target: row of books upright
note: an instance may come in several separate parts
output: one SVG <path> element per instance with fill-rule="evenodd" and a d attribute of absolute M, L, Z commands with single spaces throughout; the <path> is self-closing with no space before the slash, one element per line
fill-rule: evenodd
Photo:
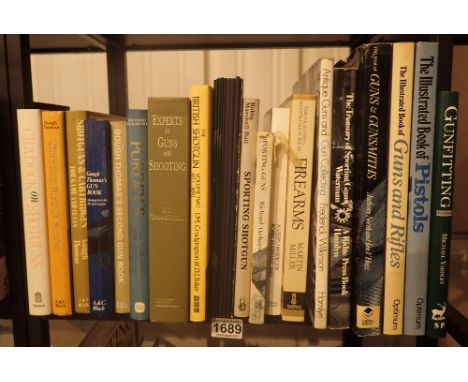
<path fill-rule="evenodd" d="M 291 97 L 266 113 L 264 126 L 259 126 L 259 99 L 243 99 L 243 81 L 239 78 L 218 78 L 213 85 L 193 85 L 190 98 L 149 98 L 147 110 L 130 110 L 125 118 L 76 111 L 58 112 L 18 109 L 18 119 L 24 227 L 30 315 L 85 313 L 99 317 L 128 312 L 133 319 L 161 322 L 201 322 L 209 318 L 233 317 L 246 318 L 253 324 L 263 324 L 266 317 L 280 317 L 284 321 L 305 322 L 307 312 L 315 328 L 352 328 L 358 335 L 397 334 L 442 336 L 445 329 L 457 110 L 457 93 L 437 92 L 438 43 L 371 43 L 357 48 L 345 63 L 321 58 L 294 84 Z"/>

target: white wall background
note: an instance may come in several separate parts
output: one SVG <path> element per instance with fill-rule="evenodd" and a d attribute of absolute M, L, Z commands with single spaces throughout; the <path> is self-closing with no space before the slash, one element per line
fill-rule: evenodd
<path fill-rule="evenodd" d="M 292 86 L 302 73 L 308 69 L 319 57 L 330 57 L 336 60 L 345 59 L 349 54 L 349 48 L 310 48 L 306 49 L 263 49 L 241 50 L 131 52 L 127 53 L 128 86 L 129 108 L 146 109 L 148 96 L 189 96 L 190 84 L 212 84 L 217 77 L 232 77 L 238 75 L 244 79 L 244 98 L 260 98 L 260 117 L 272 107 L 278 106 L 290 94 Z M 105 113 L 109 113 L 106 58 L 104 53 L 83 53 L 81 54 L 59 54 L 33 55 L 31 59 L 34 101 L 43 102 L 70 106 L 71 109 L 82 109 Z"/>

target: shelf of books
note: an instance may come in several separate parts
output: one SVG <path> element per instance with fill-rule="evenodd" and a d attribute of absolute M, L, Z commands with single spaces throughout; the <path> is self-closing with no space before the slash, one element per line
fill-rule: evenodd
<path fill-rule="evenodd" d="M 290 97 L 266 113 L 264 126 L 258 125 L 260 100 L 243 98 L 243 78 L 219 78 L 212 84 L 193 85 L 187 98 L 149 97 L 146 110 L 127 110 L 126 115 L 105 115 L 86 111 L 23 107 L 12 108 L 11 138 L 18 192 L 18 213 L 22 236 L 17 244 L 24 262 L 25 308 L 29 318 L 41 318 L 148 321 L 160 325 L 196 327 L 233 338 L 244 328 L 246 333 L 271 329 L 279 336 L 283 327 L 308 327 L 312 336 L 342 330 L 349 344 L 359 344 L 357 338 L 382 335 L 424 336 L 436 340 L 446 335 L 447 327 L 465 322 L 447 302 L 456 137 L 458 126 L 458 92 L 450 91 L 448 58 L 440 55 L 448 48 L 441 42 L 424 40 L 387 36 L 356 47 L 346 62 L 321 58 L 292 86 Z M 121 41 L 127 50 L 134 46 L 167 49 L 184 47 L 249 46 L 249 37 L 231 36 L 163 38 L 126 35 Z M 252 47 L 273 44 L 311 44 L 311 39 L 318 43 L 350 44 L 361 41 L 355 36 L 272 37 L 251 36 Z M 85 42 L 108 44 L 111 37 L 87 37 Z M 460 343 L 466 343 L 466 329 L 455 329 Z"/>

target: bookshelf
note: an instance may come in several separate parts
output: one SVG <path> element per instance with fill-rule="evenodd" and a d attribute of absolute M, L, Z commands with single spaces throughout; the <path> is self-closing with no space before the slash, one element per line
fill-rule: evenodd
<path fill-rule="evenodd" d="M 107 57 L 108 91 L 110 114 L 125 115 L 128 103 L 127 92 L 127 75 L 125 53 L 130 51 L 193 49 L 229 49 L 346 46 L 353 48 L 367 42 L 410 40 L 416 41 L 439 40 L 439 90 L 449 90 L 451 86 L 451 76 L 453 45 L 468 44 L 468 35 L 0 35 L 0 146 L 0 160 L 5 166 L 0 169 L 4 187 L 5 214 L 8 258 L 11 288 L 11 297 L 0 303 L 0 319 L 12 319 L 15 346 L 50 346 L 49 318 L 61 319 L 57 317 L 33 317 L 28 315 L 22 221 L 18 152 L 17 141 L 16 110 L 20 108 L 30 108 L 34 106 L 32 87 L 30 53 L 41 53 L 105 52 Z M 460 345 L 468 344 L 467 319 L 451 306 L 448 310 L 448 331 Z M 276 335 L 285 324 L 276 324 L 275 329 L 246 324 L 246 333 L 263 332 Z M 344 346 L 361 346 L 362 341 L 349 330 L 342 330 L 342 338 Z M 313 329 L 311 325 L 306 323 L 293 330 L 306 331 L 310 337 L 318 337 L 324 332 Z M 416 343 L 421 346 L 437 346 L 438 342 L 421 336 Z M 208 333 L 208 324 L 185 324 L 186 329 L 196 326 Z M 129 316 L 119 315 L 110 320 L 127 320 Z M 155 324 L 155 330 L 167 330 L 167 326 Z M 89 319 L 76 315 L 65 319 Z"/>

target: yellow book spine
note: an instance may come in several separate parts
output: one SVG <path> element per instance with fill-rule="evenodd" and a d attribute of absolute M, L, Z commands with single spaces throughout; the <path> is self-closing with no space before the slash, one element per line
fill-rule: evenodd
<path fill-rule="evenodd" d="M 209 223 L 211 164 L 211 130 L 212 126 L 211 113 L 212 88 L 207 85 L 192 85 L 191 90 L 191 115 L 192 125 L 191 148 L 191 212 L 190 223 L 191 227 L 190 240 L 190 322 L 202 322 L 206 320 L 206 293 L 209 240 Z"/>
<path fill-rule="evenodd" d="M 393 50 L 390 119 L 389 152 L 387 190 L 386 238 L 385 257 L 384 314 L 383 333 L 389 335 L 401 335 L 403 331 L 405 265 L 406 251 L 407 217 L 409 173 L 412 103 L 414 66 L 414 43 L 394 43 Z"/>
<path fill-rule="evenodd" d="M 42 111 L 44 171 L 46 188 L 47 220 L 49 244 L 50 275 L 51 279 L 52 309 L 54 315 L 72 315 L 72 307 L 69 266 L 68 215 L 66 169 L 66 155 L 64 121 L 64 112 Z"/>

